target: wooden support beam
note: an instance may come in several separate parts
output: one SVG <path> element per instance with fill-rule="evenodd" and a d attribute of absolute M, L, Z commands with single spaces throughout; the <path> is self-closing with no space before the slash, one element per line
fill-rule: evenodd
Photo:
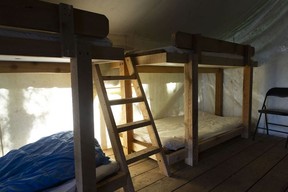
<path fill-rule="evenodd" d="M 71 58 L 71 75 L 73 108 L 74 140 L 75 174 L 76 176 L 77 190 L 81 192 L 85 192 L 96 191 L 96 184 L 95 159 L 94 136 L 93 95 L 92 72 L 91 60 L 91 56 L 89 50 L 85 45 L 78 43 L 76 53 L 76 57 Z"/>
<path fill-rule="evenodd" d="M 190 61 L 185 65 L 184 70 L 184 106 L 184 115 L 185 133 L 185 137 L 187 153 L 187 157 L 185 160 L 186 164 L 192 166 L 196 164 L 197 164 L 198 160 L 198 74 L 197 76 L 198 70 L 198 54 L 194 54 L 190 56 Z"/>
<path fill-rule="evenodd" d="M 215 72 L 216 77 L 215 86 L 215 115 L 217 115 L 222 116 L 223 114 L 223 78 L 224 76 L 223 69 L 218 69 L 216 73 Z"/>
<path fill-rule="evenodd" d="M 251 125 L 252 105 L 252 96 L 253 76 L 253 68 L 251 64 L 251 60 L 250 59 L 253 53 L 251 51 L 250 46 L 247 45 L 245 50 L 246 50 L 245 54 L 245 58 L 246 66 L 244 67 L 243 74 L 243 96 L 242 117 L 243 121 L 244 129 L 242 136 L 246 138 L 249 138 L 251 130 Z"/>

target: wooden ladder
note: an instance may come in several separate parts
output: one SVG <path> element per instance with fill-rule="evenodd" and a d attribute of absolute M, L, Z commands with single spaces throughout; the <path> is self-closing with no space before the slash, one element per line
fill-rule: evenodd
<path fill-rule="evenodd" d="M 102 75 L 102 73 L 99 64 L 95 64 L 94 82 L 99 99 L 103 114 L 105 120 L 114 154 L 116 159 L 120 164 L 121 170 L 129 175 L 129 181 L 133 187 L 132 183 L 128 168 L 128 164 L 130 164 L 145 158 L 147 158 L 152 155 L 156 155 L 156 157 L 160 170 L 164 175 L 169 176 L 169 171 L 167 167 L 167 163 L 160 140 L 158 133 L 156 129 L 152 114 L 149 107 L 136 67 L 131 62 L 130 58 L 126 58 L 124 63 L 121 64 L 124 65 L 128 72 L 121 75 L 109 76 Z M 150 137 L 152 145 L 142 150 L 131 153 L 125 156 L 121 142 L 120 137 L 120 133 L 124 133 L 138 128 L 142 128 L 146 127 Z M 136 121 L 132 122 L 128 122 L 123 124 L 117 125 L 112 110 L 112 106 L 119 105 L 128 105 L 132 106 L 133 103 L 139 103 L 142 110 L 143 120 Z M 120 99 L 109 100 L 105 84 L 106 81 L 115 81 L 130 82 L 125 85 L 129 84 L 132 88 L 132 83 L 137 97 L 123 97 Z M 121 113 L 116 115 L 122 115 Z"/>

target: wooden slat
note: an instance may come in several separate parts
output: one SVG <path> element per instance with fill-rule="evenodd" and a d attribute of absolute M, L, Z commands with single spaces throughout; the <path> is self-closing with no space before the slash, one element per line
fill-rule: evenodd
<path fill-rule="evenodd" d="M 134 178 L 133 179 L 136 189 L 142 189 L 141 192 L 145 192 L 156 191 L 160 189 L 163 191 L 173 191 L 178 188 L 179 188 L 189 181 L 210 170 L 217 165 L 222 162 L 234 156 L 243 150 L 248 148 L 253 144 L 252 140 L 246 140 L 240 138 L 228 142 L 224 145 L 218 146 L 203 153 L 200 160 L 198 165 L 194 167 L 188 166 L 184 167 L 173 173 L 173 177 L 167 177 L 147 179 L 144 178 L 151 178 L 151 173 L 146 172 Z"/>
<path fill-rule="evenodd" d="M 38 40 L 26 39 L 16 38 L 0 37 L 0 54 L 3 55 L 16 55 L 27 56 L 58 57 L 62 57 L 61 45 L 60 42 L 56 41 Z"/>
<path fill-rule="evenodd" d="M 246 191 L 255 183 L 261 178 L 265 175 L 273 168 L 275 164 L 279 163 L 280 160 L 286 156 L 287 156 L 288 152 L 283 146 L 284 146 L 284 139 L 277 145 L 276 145 L 264 154 L 258 158 L 248 165 L 244 167 L 238 172 L 222 183 L 215 188 L 214 188 L 213 192 L 232 192 L 230 191 L 239 192 Z M 274 189 L 270 191 L 278 191 Z M 273 182 L 273 178 L 271 182 Z"/>
<path fill-rule="evenodd" d="M 136 79 L 135 75 L 130 75 L 132 76 L 103 76 L 103 80 L 108 81 L 113 80 L 111 81 L 116 80 L 131 80 Z"/>
<path fill-rule="evenodd" d="M 252 188 L 250 188 L 249 192 L 260 192 L 283 191 L 287 191 L 288 187 L 288 168 L 287 170 L 288 164 L 288 157 L 286 154 L 285 158 L 281 159 L 281 162 L 280 162 L 259 181 L 252 186 Z M 283 146 L 279 146 L 279 149 L 280 147 L 283 151 Z"/>
<path fill-rule="evenodd" d="M 148 157 L 157 153 L 160 153 L 162 149 L 158 147 L 151 146 L 151 147 L 146 148 L 142 150 L 132 153 L 126 156 L 127 165 L 128 164 L 130 164 L 135 162 L 141 159 L 148 158 Z"/>
<path fill-rule="evenodd" d="M 185 63 L 183 66 L 179 67 L 173 66 L 174 67 L 166 66 L 159 66 L 145 65 L 141 65 L 137 66 L 137 69 L 139 73 L 184 73 L 184 67 Z M 210 68 L 202 67 L 198 67 L 198 73 L 218 73 L 221 68 L 217 68 L 209 67 Z"/>
<path fill-rule="evenodd" d="M 187 54 L 172 53 L 164 52 L 162 53 L 160 53 L 148 55 L 143 55 L 132 57 L 131 58 L 132 62 L 136 65 L 141 65 L 146 64 L 144 65 L 151 64 L 163 64 L 167 63 L 180 64 L 187 63 L 188 59 L 188 58 Z"/>
<path fill-rule="evenodd" d="M 59 23 L 59 10 L 58 5 L 46 2 L 34 0 L 11 0 L 7 1 L 0 1 L 0 25 L 21 28 L 40 30 L 52 32 L 60 32 Z M 107 18 L 103 15 L 77 9 L 73 9 L 75 29 L 76 34 L 93 36 L 102 38 L 107 36 L 109 32 L 109 22 Z"/>
<path fill-rule="evenodd" d="M 114 105 L 127 104 L 131 103 L 142 102 L 144 101 L 143 97 L 137 97 L 133 98 L 126 98 L 114 100 L 110 100 L 109 103 L 110 105 Z"/>
<path fill-rule="evenodd" d="M 141 120 L 139 121 L 131 122 L 124 124 L 118 125 L 117 128 L 119 133 L 122 132 L 132 130 L 137 128 L 144 127 L 150 125 L 151 125 L 151 121 L 149 120 Z"/>
<path fill-rule="evenodd" d="M 268 138 L 262 142 L 258 142 L 254 145 L 244 151 L 239 153 L 237 156 L 233 156 L 220 164 L 209 171 L 194 179 L 176 191 L 196 191 L 194 192 L 201 191 L 209 191 L 213 189 L 224 181 L 229 178 L 236 173 L 243 167 L 260 157 L 274 146 L 281 140 L 272 138 Z"/>
<path fill-rule="evenodd" d="M 28 62 L 8 61 L 0 61 L 0 73 L 70 73 L 70 63 L 59 63 L 55 62 L 51 63 L 47 62 Z"/>
<path fill-rule="evenodd" d="M 184 70 L 183 66 L 179 67 L 160 66 L 156 66 L 148 65 L 150 66 L 146 65 L 147 66 L 142 65 L 138 65 L 137 68 L 138 72 L 141 73 L 183 73 L 184 71 Z"/>

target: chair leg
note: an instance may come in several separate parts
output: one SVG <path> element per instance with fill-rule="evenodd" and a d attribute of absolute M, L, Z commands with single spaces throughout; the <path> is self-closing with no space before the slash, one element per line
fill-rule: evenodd
<path fill-rule="evenodd" d="M 259 123 L 261 119 L 262 113 L 260 113 L 256 126 L 254 131 L 253 138 L 251 139 L 255 140 L 256 135 L 258 131 L 258 129 Z"/>
<path fill-rule="evenodd" d="M 269 135 L 268 121 L 268 118 L 266 112 L 265 114 L 265 118 L 266 130 L 266 134 Z"/>

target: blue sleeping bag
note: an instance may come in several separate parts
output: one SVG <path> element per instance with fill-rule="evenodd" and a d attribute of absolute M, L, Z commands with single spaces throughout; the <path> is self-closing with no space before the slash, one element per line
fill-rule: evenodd
<path fill-rule="evenodd" d="M 73 132 L 69 131 L 55 134 L 41 139 L 36 142 L 24 146 L 19 149 L 11 151 L 4 156 L 0 158 L 0 192 L 27 192 L 40 191 L 64 182 L 75 177 L 74 164 L 74 147 Z M 96 140 L 95 141 L 96 160 L 95 167 L 103 164 L 107 164 L 110 162 L 109 157 L 106 157 Z"/>

